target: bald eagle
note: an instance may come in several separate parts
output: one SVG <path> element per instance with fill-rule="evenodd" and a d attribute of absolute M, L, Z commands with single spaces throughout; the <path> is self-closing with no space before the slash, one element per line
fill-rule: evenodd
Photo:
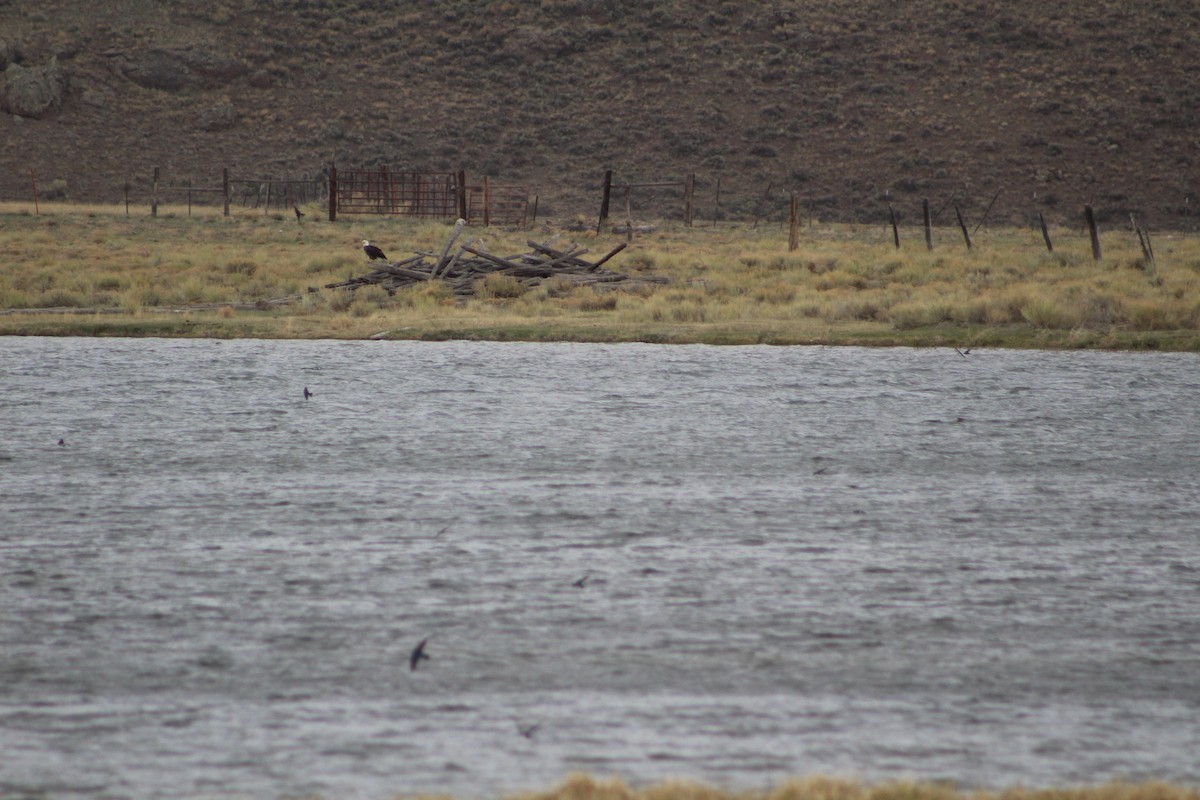
<path fill-rule="evenodd" d="M 371 244 L 369 240 L 363 239 L 363 250 L 368 256 L 370 261 L 371 260 L 381 259 L 387 261 L 387 257 L 379 247 Z"/>

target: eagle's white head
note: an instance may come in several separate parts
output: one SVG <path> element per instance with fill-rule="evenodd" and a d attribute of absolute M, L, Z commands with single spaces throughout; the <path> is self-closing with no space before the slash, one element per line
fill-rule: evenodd
<path fill-rule="evenodd" d="M 363 247 L 366 247 L 370 245 L 370 243 L 368 239 L 364 239 L 362 245 L 363 243 Z"/>

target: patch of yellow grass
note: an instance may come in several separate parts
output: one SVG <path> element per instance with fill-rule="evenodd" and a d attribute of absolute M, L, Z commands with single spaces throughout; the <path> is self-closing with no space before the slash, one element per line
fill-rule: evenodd
<path fill-rule="evenodd" d="M 1080 340 L 1200 350 L 1200 236 L 1176 234 L 1156 235 L 1157 264 L 1146 263 L 1134 234 L 1117 230 L 1103 233 L 1105 259 L 1092 261 L 1088 239 L 1075 231 L 1053 231 L 1057 251 L 1048 254 L 1037 231 L 992 229 L 975 236 L 976 248 L 967 252 L 956 236 L 934 236 L 938 246 L 930 253 L 919 236 L 904 237 L 905 248 L 897 251 L 882 226 L 824 225 L 803 230 L 798 250 L 788 253 L 786 232 L 771 226 L 687 227 L 663 222 L 655 233 L 640 236 L 605 266 L 628 275 L 665 277 L 666 285 L 576 287 L 554 280 L 532 290 L 500 275 L 481 281 L 479 295 L 460 304 L 439 280 L 385 297 L 362 288 L 356 293 L 320 288 L 370 271 L 360 241 L 369 237 L 396 260 L 418 252 L 439 252 L 452 227 L 447 223 L 364 216 L 331 223 L 312 213 L 300 221 L 284 216 L 240 211 L 227 218 L 208 208 L 189 217 L 172 206 L 151 219 L 143 208 L 126 217 L 123 207 L 44 204 L 38 217 L 14 203 L 0 205 L 0 310 L 58 307 L 124 309 L 131 312 L 194 305 L 239 305 L 285 297 L 299 298 L 271 318 L 305 317 L 304 325 L 271 324 L 281 331 L 348 332 L 340 317 L 373 318 L 384 312 L 402 318 L 411 336 L 496 335 L 547 338 L 554 335 L 669 340 L 690 336 L 703 341 L 900 341 L 911 343 L 985 342 L 1075 346 Z M 460 241 L 479 239 L 490 252 L 506 256 L 529 251 L 526 239 L 543 240 L 556 231 L 469 230 Z M 574 238 L 596 259 L 622 239 L 606 234 L 590 237 L 558 231 L 560 245 Z M 0 315 L 0 333 L 30 327 Z"/>
<path fill-rule="evenodd" d="M 1200 790 L 1161 782 L 1131 783 L 1115 782 L 1083 787 L 1034 789 L 1017 787 L 1000 790 L 961 789 L 949 784 L 900 780 L 871 785 L 848 779 L 825 776 L 816 776 L 790 779 L 770 789 L 735 791 L 715 788 L 701 783 L 685 781 L 665 781 L 643 788 L 634 788 L 615 778 L 600 779 L 584 774 L 573 774 L 552 790 L 511 795 L 505 800 L 1200 800 Z"/>

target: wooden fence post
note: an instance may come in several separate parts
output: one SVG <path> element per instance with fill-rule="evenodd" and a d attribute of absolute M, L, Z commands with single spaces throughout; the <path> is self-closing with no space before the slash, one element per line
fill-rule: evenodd
<path fill-rule="evenodd" d="M 609 169 L 605 171 L 602 190 L 602 200 L 597 227 L 597 233 L 599 233 L 601 227 L 608 218 L 609 214 L 612 179 L 613 171 Z"/>
<path fill-rule="evenodd" d="M 799 204 L 797 192 L 791 192 L 789 215 L 789 253 L 798 249 L 799 239 Z"/>
<path fill-rule="evenodd" d="M 129 216 L 129 193 L 130 185 L 127 179 L 124 183 L 124 200 L 126 215 Z"/>
<path fill-rule="evenodd" d="M 691 227 L 693 223 L 694 211 L 694 203 L 695 173 L 689 173 L 684 186 L 684 218 L 685 226 Z"/>
<path fill-rule="evenodd" d="M 959 208 L 956 203 L 954 207 L 959 225 L 964 237 L 968 251 L 972 250 L 972 244 L 969 233 L 966 226 Z"/>
<path fill-rule="evenodd" d="M 40 212 L 38 198 L 36 183 L 36 177 L 34 171 L 30 168 L 30 174 L 32 191 L 35 208 L 35 216 L 40 216 Z"/>
<path fill-rule="evenodd" d="M 924 230 L 927 250 L 932 251 L 933 247 L 932 239 L 931 220 L 928 198 L 923 199 L 923 216 Z"/>
<path fill-rule="evenodd" d="M 631 188 L 630 184 L 626 183 L 624 189 L 624 194 L 626 217 L 626 222 L 627 242 L 632 242 L 633 236 L 633 229 L 631 209 Z"/>
<path fill-rule="evenodd" d="M 1144 257 L 1149 264 L 1153 266 L 1155 261 L 1152 247 L 1150 243 L 1149 233 L 1137 224 L 1135 216 L 1131 211 L 1130 216 L 1131 224 L 1134 228 L 1136 234 L 1137 234 Z"/>
<path fill-rule="evenodd" d="M 1086 223 L 1089 230 L 1092 248 L 1093 257 L 1095 261 L 1101 260 L 1101 247 L 1093 209 L 1091 205 L 1085 205 L 1084 210 Z"/>
<path fill-rule="evenodd" d="M 898 232 L 898 226 L 896 216 L 893 208 L 889 203 L 888 208 L 889 219 L 893 234 L 894 245 L 898 251 L 900 248 L 900 240 Z"/>
<path fill-rule="evenodd" d="M 1038 212 L 1039 220 L 1041 230 L 1048 252 L 1053 253 L 1053 246 L 1049 232 L 1042 213 Z"/>
<path fill-rule="evenodd" d="M 466 219 L 468 214 L 467 207 L 467 198 L 466 175 L 465 170 L 458 170 L 456 174 L 457 187 L 456 188 L 456 196 L 458 215 L 459 218 Z"/>
<path fill-rule="evenodd" d="M 336 166 L 331 162 L 329 169 L 329 187 L 328 210 L 328 218 L 330 222 L 336 222 L 337 214 L 338 180 Z"/>
<path fill-rule="evenodd" d="M 228 217 L 230 214 L 230 181 L 228 168 L 223 168 L 223 179 L 222 183 L 223 201 L 223 216 Z"/>
<path fill-rule="evenodd" d="M 488 175 L 483 175 L 483 223 L 484 227 L 490 227 L 490 192 Z"/>
<path fill-rule="evenodd" d="M 758 223 L 764 206 L 769 202 L 771 189 L 773 188 L 773 181 L 769 181 L 766 189 L 762 198 L 755 207 L 754 218 L 752 229 L 757 229 Z"/>
<path fill-rule="evenodd" d="M 721 180 L 718 176 L 716 184 L 713 218 L 712 227 L 716 227 L 717 222 L 719 215 L 719 207 L 721 187 Z"/>
<path fill-rule="evenodd" d="M 160 168 L 155 166 L 153 173 L 152 195 L 151 202 L 151 213 L 152 217 L 157 217 L 158 199 L 158 194 L 160 175 Z"/>

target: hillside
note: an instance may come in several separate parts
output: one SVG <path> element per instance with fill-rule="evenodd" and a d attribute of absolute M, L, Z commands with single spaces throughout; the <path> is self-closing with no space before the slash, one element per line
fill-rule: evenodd
<path fill-rule="evenodd" d="M 973 3 L 966 0 L 824 0 L 741 3 L 724 0 L 546 0 L 542 2 L 330 0 L 218 0 L 205 4 L 140 0 L 0 0 L 0 67 L 11 65 L 0 85 L 0 109 L 32 103 L 23 116 L 0 112 L 0 199 L 27 198 L 31 168 L 42 186 L 57 179 L 74 201 L 118 201 L 127 178 L 143 193 L 155 166 L 171 181 L 218 182 L 222 165 L 245 177 L 313 175 L 334 159 L 340 167 L 385 165 L 404 170 L 464 170 L 502 182 L 528 184 L 540 197 L 542 216 L 595 215 L 603 169 L 614 169 L 618 181 L 675 180 L 696 173 L 701 216 L 711 216 L 719 179 L 723 216 L 751 215 L 769 185 L 776 213 L 793 190 L 825 220 L 882 221 L 888 201 L 913 221 L 925 196 L 937 207 L 954 198 L 973 220 L 997 197 L 987 220 L 1025 223 L 1042 211 L 1050 222 L 1072 222 L 1087 202 L 1110 224 L 1127 224 L 1131 210 L 1153 228 L 1200 228 L 1200 7 L 1190 0 Z M 647 217 L 679 206 L 674 194 L 634 198 Z M 18 94 L 17 76 L 41 75 L 44 89 Z"/>

